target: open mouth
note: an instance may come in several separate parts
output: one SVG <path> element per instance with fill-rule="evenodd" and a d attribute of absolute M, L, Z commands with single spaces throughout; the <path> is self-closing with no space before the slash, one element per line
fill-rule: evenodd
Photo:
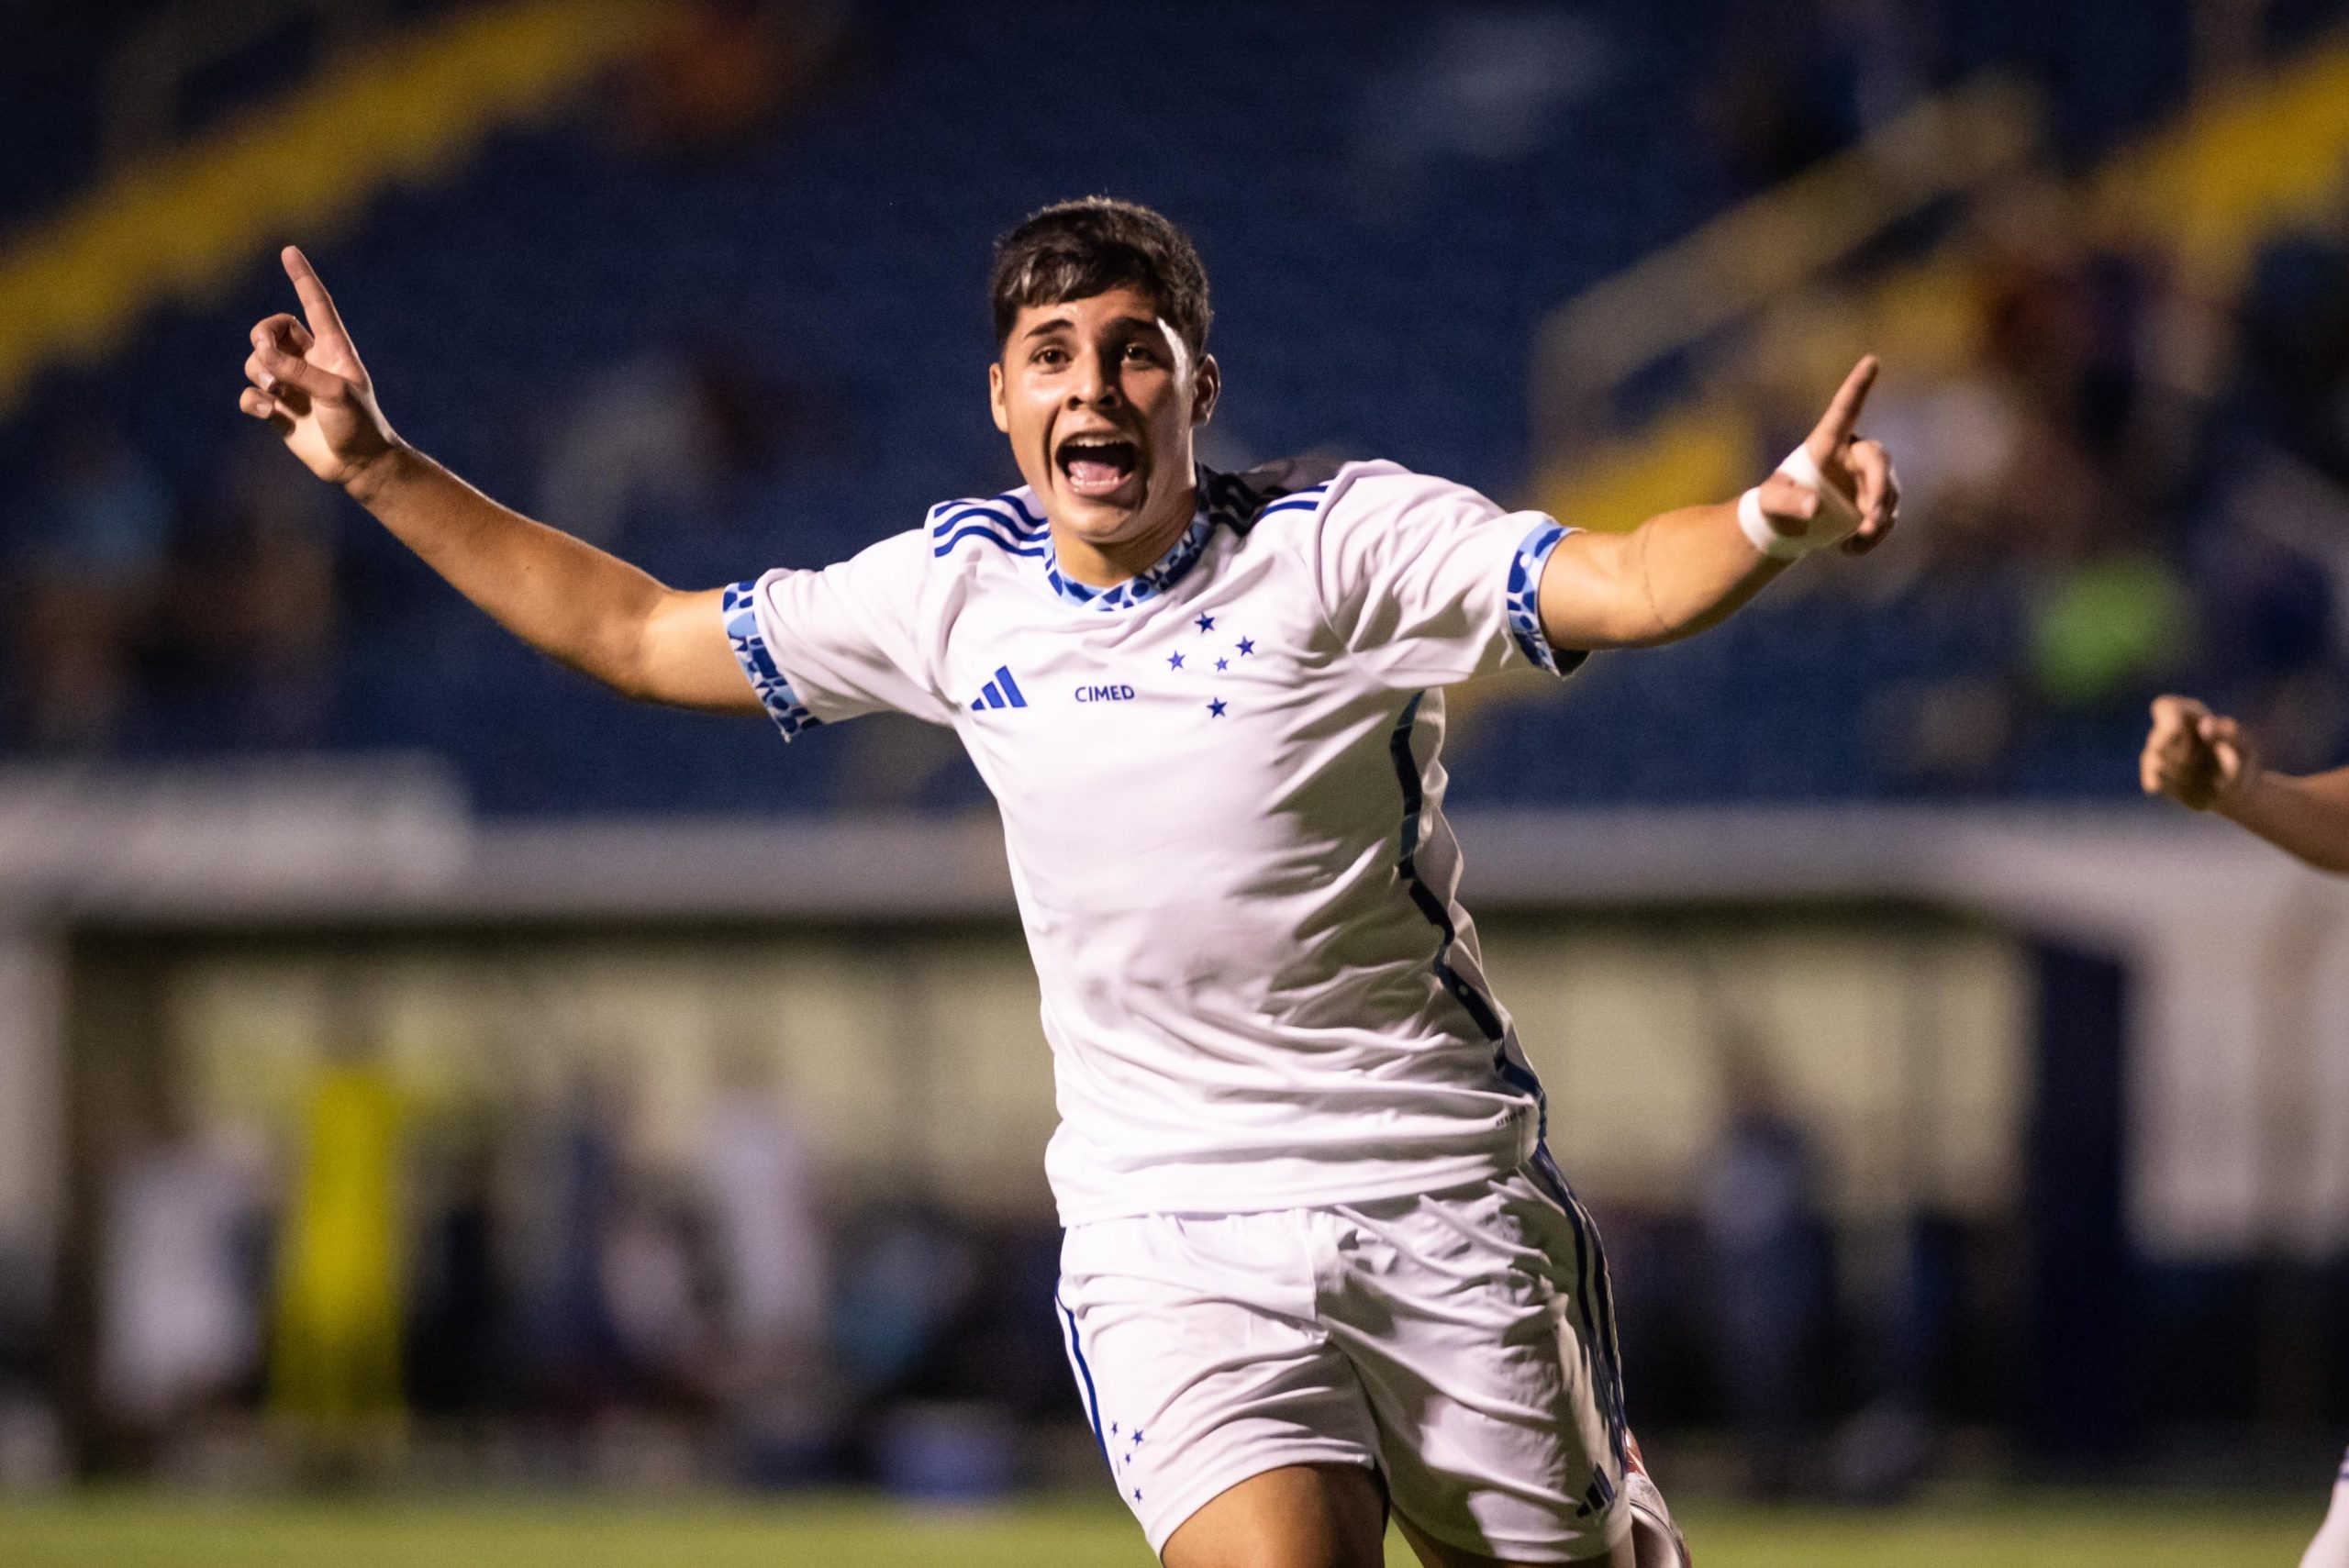
<path fill-rule="evenodd" d="M 1108 436 L 1079 435 L 1060 443 L 1055 458 L 1072 491 L 1086 498 L 1106 498 L 1122 489 L 1139 472 L 1139 447 L 1133 440 Z"/>

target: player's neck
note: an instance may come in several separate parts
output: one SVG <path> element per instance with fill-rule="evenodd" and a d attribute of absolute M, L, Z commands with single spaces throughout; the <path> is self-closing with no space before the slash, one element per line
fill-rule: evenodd
<path fill-rule="evenodd" d="M 1163 561 L 1187 530 L 1196 514 L 1197 495 L 1196 484 L 1169 497 L 1163 514 L 1130 538 L 1104 543 L 1085 540 L 1054 520 L 1051 526 L 1057 567 L 1068 578 L 1091 587 L 1110 587 L 1147 572 Z"/>

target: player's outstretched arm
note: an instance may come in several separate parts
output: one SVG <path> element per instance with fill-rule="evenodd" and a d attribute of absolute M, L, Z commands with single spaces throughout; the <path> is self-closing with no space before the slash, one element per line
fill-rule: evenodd
<path fill-rule="evenodd" d="M 725 638 L 716 592 L 674 591 L 628 563 L 494 502 L 397 438 L 381 411 L 371 381 L 324 285 L 299 250 L 288 246 L 282 258 L 303 306 L 303 317 L 273 315 L 253 328 L 240 408 L 276 429 L 291 450 L 319 478 L 340 485 L 465 596 L 533 647 L 631 698 L 718 711 L 761 711 Z"/>
<path fill-rule="evenodd" d="M 2310 776 L 2281 775 L 2263 768 L 2253 738 L 2235 719 L 2215 715 L 2193 698 L 2166 695 L 2154 701 L 2152 726 L 2140 759 L 2141 785 L 2147 795 L 2166 795 L 2196 810 L 2213 810 L 2321 870 L 2349 873 L 2349 768 Z"/>
<path fill-rule="evenodd" d="M 1660 514 L 1626 533 L 1576 531 L 1558 544 L 1543 574 L 1538 603 L 1544 630 L 1557 648 L 1593 650 L 1655 645 L 1687 637 L 1715 626 L 1746 603 L 1800 554 L 1833 544 L 1858 554 L 1880 543 L 1896 523 L 1900 492 L 1885 448 L 1856 435 L 1855 425 L 1879 366 L 1871 355 L 1855 365 L 1800 450 L 1742 503 L 1698 506 Z"/>

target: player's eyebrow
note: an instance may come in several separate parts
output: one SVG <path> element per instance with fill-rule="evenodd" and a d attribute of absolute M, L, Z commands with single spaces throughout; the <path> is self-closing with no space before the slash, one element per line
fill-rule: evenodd
<path fill-rule="evenodd" d="M 1149 335 L 1163 331 L 1172 337 L 1173 329 L 1157 316 L 1126 315 L 1115 318 L 1107 324 L 1112 329 L 1122 328 L 1133 332 Z M 1075 328 L 1073 319 L 1066 316 L 1057 316 L 1034 324 L 1019 336 L 1023 341 L 1061 330 L 1072 330 Z"/>

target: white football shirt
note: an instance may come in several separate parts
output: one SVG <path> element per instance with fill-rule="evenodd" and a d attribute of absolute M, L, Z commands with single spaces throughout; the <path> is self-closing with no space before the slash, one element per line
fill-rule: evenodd
<path fill-rule="evenodd" d="M 1545 515 L 1507 512 L 1473 490 L 1384 462 L 1277 465 L 1236 477 L 1202 471 L 1195 523 L 1156 568 L 1113 588 L 1090 588 L 1063 578 L 1032 491 L 941 504 L 926 523 L 821 571 L 776 571 L 723 594 L 727 632 L 747 676 L 785 733 L 887 708 L 954 728 L 996 800 L 1055 1065 L 1059 1122 L 1046 1162 L 1064 1224 L 1152 1212 L 1240 1212 L 1365 1201 L 1441 1189 L 1518 1168 L 1538 1146 L 1541 1094 L 1482 975 L 1475 929 L 1455 898 L 1460 856 L 1442 814 L 1442 686 L 1514 666 L 1570 667 L 1543 639 L 1533 604 L 1542 566 L 1564 530 Z"/>

